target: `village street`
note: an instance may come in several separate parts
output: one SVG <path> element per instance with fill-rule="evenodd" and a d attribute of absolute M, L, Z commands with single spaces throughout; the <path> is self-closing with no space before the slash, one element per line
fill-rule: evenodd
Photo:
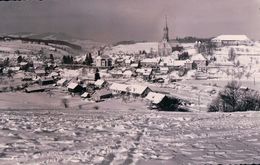
<path fill-rule="evenodd" d="M 260 126 L 260 114 L 255 112 L 237 113 L 197 113 L 191 112 L 185 113 L 148 111 L 138 104 L 139 109 L 131 108 L 131 104 L 124 103 L 119 110 L 108 109 L 104 110 L 104 104 L 99 107 L 103 109 L 94 110 L 6 110 L 0 111 L 0 164 L 14 164 L 18 163 L 33 164 L 145 164 L 210 164 L 221 163 L 225 164 L 254 163 L 260 162 L 259 154 L 260 150 L 259 128 Z"/>

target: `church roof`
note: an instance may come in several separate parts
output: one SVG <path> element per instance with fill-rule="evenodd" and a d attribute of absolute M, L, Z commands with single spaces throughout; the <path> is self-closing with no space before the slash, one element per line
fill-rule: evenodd
<path fill-rule="evenodd" d="M 221 35 L 217 37 L 212 39 L 212 41 L 224 41 L 222 40 L 226 41 L 224 40 L 235 41 L 249 41 L 250 39 L 245 35 Z"/>

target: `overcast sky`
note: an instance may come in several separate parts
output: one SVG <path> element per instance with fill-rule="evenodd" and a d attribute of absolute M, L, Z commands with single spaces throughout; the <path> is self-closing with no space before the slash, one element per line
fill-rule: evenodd
<path fill-rule="evenodd" d="M 27 32 L 35 32 L 39 33 L 46 32 L 64 32 L 76 36 L 92 39 L 99 41 L 113 42 L 123 40 L 140 40 L 157 41 L 162 38 L 162 29 L 164 25 L 164 16 L 167 15 L 171 38 L 187 36 L 208 37 L 215 36 L 221 34 L 245 34 L 254 39 L 260 39 L 260 0 L 44 0 L 42 1 L 32 0 L 21 2 L 0 2 L 0 33 Z"/>

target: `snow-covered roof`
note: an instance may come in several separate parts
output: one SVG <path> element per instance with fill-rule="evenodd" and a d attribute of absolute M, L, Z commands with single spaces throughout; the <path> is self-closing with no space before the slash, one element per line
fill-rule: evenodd
<path fill-rule="evenodd" d="M 91 95 L 89 93 L 85 92 L 80 96 L 83 98 L 89 97 Z"/>
<path fill-rule="evenodd" d="M 123 74 L 122 70 L 113 70 L 109 72 L 111 73 L 110 74 L 118 75 L 122 75 Z"/>
<path fill-rule="evenodd" d="M 174 61 L 173 65 L 176 66 L 184 66 L 186 62 L 186 60 L 177 60 L 175 61 Z"/>
<path fill-rule="evenodd" d="M 133 53 L 131 54 L 139 53 L 139 51 L 143 51 L 143 50 L 147 52 L 148 53 L 152 51 L 150 50 L 156 51 L 154 52 L 158 51 L 158 42 L 142 42 L 144 43 L 139 43 L 123 45 L 118 45 L 111 48 L 113 49 L 109 51 L 112 53 L 124 53 L 122 54 L 126 53 L 130 54 Z"/>
<path fill-rule="evenodd" d="M 101 79 L 98 80 L 94 82 L 96 83 L 93 83 L 97 86 L 102 86 L 105 82 L 105 80 Z"/>
<path fill-rule="evenodd" d="M 168 71 L 170 69 L 167 67 L 160 67 L 160 71 Z"/>
<path fill-rule="evenodd" d="M 20 67 L 9 67 L 9 69 L 15 71 L 19 71 L 20 69 Z"/>
<path fill-rule="evenodd" d="M 245 35 L 221 35 L 217 37 L 212 39 L 212 41 L 226 41 L 224 40 L 229 41 L 250 41 L 250 39 Z"/>
<path fill-rule="evenodd" d="M 205 57 L 201 54 L 197 54 L 192 56 L 191 57 L 191 61 L 197 61 L 206 60 Z"/>
<path fill-rule="evenodd" d="M 131 76 L 133 74 L 131 70 L 126 70 L 123 74 L 123 75 L 127 75 Z"/>
<path fill-rule="evenodd" d="M 110 87 L 111 90 L 113 90 L 125 92 L 129 91 L 130 93 L 137 94 L 141 94 L 148 88 L 147 86 L 135 85 L 130 85 L 115 83 L 113 83 Z"/>
<path fill-rule="evenodd" d="M 143 63 L 159 63 L 160 59 L 161 58 L 146 58 L 141 61 Z"/>
<path fill-rule="evenodd" d="M 133 63 L 132 65 L 131 63 L 131 67 L 138 67 L 140 65 L 137 63 Z"/>
<path fill-rule="evenodd" d="M 45 70 L 35 70 L 34 72 L 37 74 L 45 74 L 46 73 Z"/>
<path fill-rule="evenodd" d="M 145 86 L 136 85 L 132 85 L 128 87 L 130 87 L 130 93 L 137 94 L 141 94 L 149 87 Z"/>
<path fill-rule="evenodd" d="M 159 104 L 163 99 L 165 96 L 166 98 L 166 95 L 158 93 L 153 92 L 149 92 L 147 96 L 146 95 L 146 99 L 150 101 L 155 104 Z"/>
<path fill-rule="evenodd" d="M 125 60 L 126 65 L 127 64 L 129 64 L 133 61 L 129 59 L 127 60 Z"/>
<path fill-rule="evenodd" d="M 150 74 L 152 72 L 152 68 L 139 68 L 141 69 L 136 69 L 136 72 L 139 73 L 145 74 L 148 73 Z"/>
<path fill-rule="evenodd" d="M 79 85 L 76 83 L 72 82 L 67 86 L 69 89 L 73 89 L 77 87 Z"/>
<path fill-rule="evenodd" d="M 110 87 L 111 90 L 122 91 L 127 91 L 128 85 L 125 84 L 113 83 Z"/>
<path fill-rule="evenodd" d="M 51 72 L 49 76 L 59 76 L 59 73 L 55 72 L 52 72 L 52 74 Z"/>
<path fill-rule="evenodd" d="M 28 64 L 28 62 L 21 62 L 20 65 L 23 66 Z"/>
<path fill-rule="evenodd" d="M 92 95 L 97 96 L 103 96 L 112 94 L 111 91 L 110 91 L 106 89 L 102 89 L 100 90 L 94 91 L 96 92 Z"/>
<path fill-rule="evenodd" d="M 57 84 L 63 84 L 68 80 L 64 79 L 61 79 L 57 81 Z"/>

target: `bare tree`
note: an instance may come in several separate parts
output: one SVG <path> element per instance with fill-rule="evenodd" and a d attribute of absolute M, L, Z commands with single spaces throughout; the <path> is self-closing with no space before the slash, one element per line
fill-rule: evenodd
<path fill-rule="evenodd" d="M 232 61 L 234 61 L 235 57 L 236 59 L 236 54 L 234 48 L 231 48 L 228 53 L 229 59 L 227 60 Z"/>
<path fill-rule="evenodd" d="M 231 81 L 233 82 L 228 83 L 224 90 L 220 92 L 217 98 L 213 101 L 209 107 L 208 111 L 211 112 L 215 112 L 219 111 L 226 112 L 245 111 L 253 110 L 255 111 L 259 111 L 260 103 L 260 97 L 258 92 L 247 89 L 241 89 L 241 87 L 239 83 L 235 81 Z"/>

